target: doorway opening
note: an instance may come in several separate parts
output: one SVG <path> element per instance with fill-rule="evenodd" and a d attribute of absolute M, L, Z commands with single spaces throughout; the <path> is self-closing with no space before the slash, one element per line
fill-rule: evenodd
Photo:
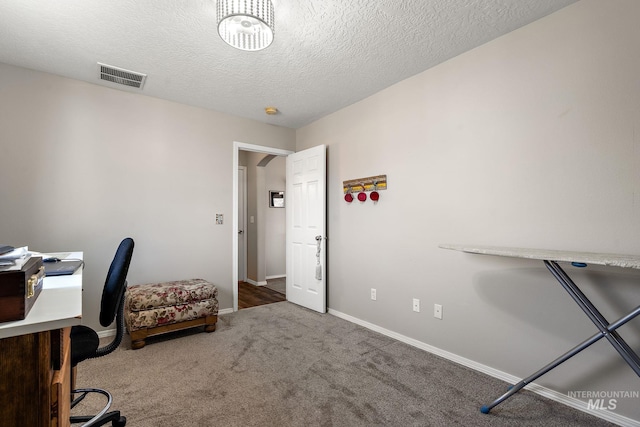
<path fill-rule="evenodd" d="M 238 233 L 238 276 L 238 308 L 242 309 L 279 302 L 286 301 L 286 222 L 284 197 L 286 184 L 286 157 L 241 150 L 239 154 L 239 195 L 238 222 L 241 227 Z"/>
<path fill-rule="evenodd" d="M 234 311 L 246 307 L 286 300 L 286 296 L 278 292 L 279 282 L 284 284 L 285 267 L 275 267 L 271 275 L 266 274 L 266 250 L 271 255 L 278 252 L 271 248 L 266 249 L 268 244 L 275 239 L 270 239 L 265 243 L 265 236 L 274 233 L 273 227 L 266 229 L 269 225 L 278 224 L 274 217 L 282 216 L 284 221 L 284 209 L 269 206 L 269 192 L 284 191 L 284 184 L 279 188 L 266 188 L 269 184 L 266 168 L 276 157 L 290 155 L 292 151 L 238 142 L 234 142 L 233 163 L 233 235 L 239 237 L 233 239 L 232 255 L 233 259 L 233 295 Z M 254 156 L 252 161 L 256 167 L 255 171 L 259 185 L 249 185 L 242 189 L 242 175 L 239 171 L 240 166 L 247 166 L 245 161 L 240 160 L 246 156 Z M 250 259 L 258 255 L 257 250 L 258 246 L 263 253 L 258 260 Z M 248 166 L 245 175 L 250 182 L 252 173 Z M 285 239 L 284 222 L 281 228 L 277 228 Z M 286 266 L 286 255 L 283 251 L 281 262 Z M 243 269 L 238 260 L 247 262 L 247 267 Z M 260 232 L 255 235 L 250 234 L 259 227 Z M 241 199 L 243 192 L 246 196 L 246 203 Z M 245 254 L 239 254 L 239 250 L 244 250 Z M 244 212 L 239 212 L 244 205 Z M 243 270 L 245 277 L 240 277 Z M 249 249 L 253 244 L 253 252 Z M 270 222 L 266 221 L 271 217 Z"/>

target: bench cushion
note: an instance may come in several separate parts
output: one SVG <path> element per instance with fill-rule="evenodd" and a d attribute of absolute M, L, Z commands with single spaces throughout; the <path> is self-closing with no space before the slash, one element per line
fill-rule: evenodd
<path fill-rule="evenodd" d="M 126 306 L 130 311 L 135 312 L 155 308 L 159 308 L 177 305 L 181 305 L 204 300 L 217 298 L 218 292 L 216 286 L 202 279 L 187 280 L 139 285 L 132 285 L 127 288 L 127 296 Z"/>
<path fill-rule="evenodd" d="M 217 289 L 215 285 L 202 279 L 192 279 L 188 280 L 138 285 L 133 285 L 127 288 L 125 300 L 124 315 L 127 328 L 130 332 L 146 328 L 151 328 L 217 315 L 218 311 Z"/>

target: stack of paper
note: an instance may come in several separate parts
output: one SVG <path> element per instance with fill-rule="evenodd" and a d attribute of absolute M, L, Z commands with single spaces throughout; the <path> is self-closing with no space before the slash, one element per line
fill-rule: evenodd
<path fill-rule="evenodd" d="M 9 271 L 20 270 L 29 259 L 31 255 L 28 250 L 28 247 L 24 247 L 18 248 L 13 249 L 13 250 L 0 255 L 0 271 Z"/>

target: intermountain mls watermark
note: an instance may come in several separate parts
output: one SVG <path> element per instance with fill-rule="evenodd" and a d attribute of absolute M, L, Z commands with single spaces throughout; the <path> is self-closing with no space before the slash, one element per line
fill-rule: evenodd
<path fill-rule="evenodd" d="M 567 395 L 570 397 L 580 399 L 587 400 L 587 410 L 615 410 L 620 399 L 640 399 L 640 391 L 568 391 Z"/>

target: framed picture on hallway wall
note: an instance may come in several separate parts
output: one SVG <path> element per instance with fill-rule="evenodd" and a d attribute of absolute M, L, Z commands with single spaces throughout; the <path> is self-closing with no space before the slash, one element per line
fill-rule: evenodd
<path fill-rule="evenodd" d="M 284 191 L 269 191 L 269 207 L 274 208 L 284 208 L 285 204 L 284 199 Z"/>

